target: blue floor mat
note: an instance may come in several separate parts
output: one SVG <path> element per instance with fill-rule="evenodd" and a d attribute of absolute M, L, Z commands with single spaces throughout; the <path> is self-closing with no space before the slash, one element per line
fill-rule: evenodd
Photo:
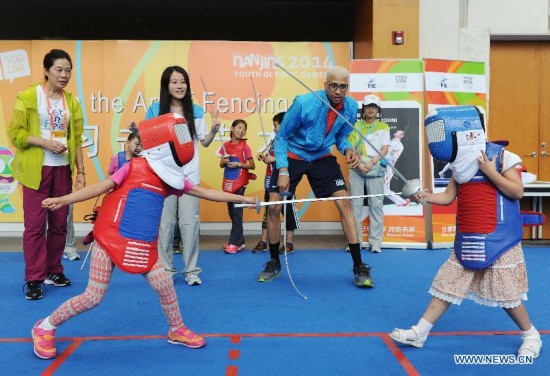
<path fill-rule="evenodd" d="M 0 287 L 1 308 L 0 313 L 0 365 L 3 374 L 108 375 L 141 375 L 165 372 L 201 375 L 403 375 L 410 374 L 433 375 L 484 375 L 547 374 L 550 358 L 544 354 L 531 365 L 457 365 L 454 356 L 464 354 L 515 354 L 520 344 L 518 329 L 502 309 L 483 307 L 469 301 L 450 308 L 437 324 L 423 349 L 396 346 L 384 336 L 395 327 L 409 327 L 418 321 L 430 299 L 427 291 L 436 272 L 449 255 L 449 250 L 410 250 L 384 249 L 380 254 L 362 253 L 363 259 L 372 267 L 375 289 L 365 289 L 354 286 L 350 254 L 340 250 L 300 250 L 288 255 L 290 273 L 296 286 L 308 299 L 304 299 L 294 290 L 284 260 L 282 276 L 271 283 L 259 283 L 255 280 L 268 258 L 268 253 L 256 254 L 246 251 L 231 255 L 218 251 L 201 251 L 199 262 L 203 284 L 199 286 L 188 286 L 182 274 L 175 275 L 175 284 L 184 321 L 190 328 L 206 337 L 207 347 L 195 350 L 167 344 L 165 337 L 168 327 L 155 294 L 143 277 L 115 270 L 107 295 L 101 305 L 67 322 L 56 331 L 58 353 L 68 352 L 56 360 L 40 360 L 33 354 L 30 332 L 35 321 L 46 316 L 65 300 L 85 290 L 89 269 L 80 270 L 82 261 L 64 261 L 65 273 L 73 282 L 72 286 L 61 288 L 48 286 L 44 298 L 38 301 L 24 300 L 23 257 L 21 252 L 1 252 L 0 261 L 4 283 Z M 524 247 L 530 287 L 526 306 L 533 322 L 546 340 L 550 323 L 547 313 L 550 291 L 547 287 L 550 248 Z M 181 270 L 181 255 L 175 255 L 176 267 Z"/>

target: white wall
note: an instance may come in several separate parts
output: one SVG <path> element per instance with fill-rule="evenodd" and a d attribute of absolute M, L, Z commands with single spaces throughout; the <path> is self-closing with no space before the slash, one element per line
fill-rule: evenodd
<path fill-rule="evenodd" d="M 420 23 L 419 38 L 419 58 L 432 58 L 489 62 L 490 35 L 515 35 L 519 37 L 523 35 L 549 35 L 549 0 L 419 0 Z"/>
<path fill-rule="evenodd" d="M 459 0 L 419 0 L 419 58 L 433 58 L 453 60 L 458 59 L 459 36 L 460 22 L 460 13 Z"/>
<path fill-rule="evenodd" d="M 485 28 L 489 29 L 492 35 L 499 34 L 544 34 L 548 33 L 548 14 L 549 4 L 548 0 L 468 0 L 468 28 Z"/>

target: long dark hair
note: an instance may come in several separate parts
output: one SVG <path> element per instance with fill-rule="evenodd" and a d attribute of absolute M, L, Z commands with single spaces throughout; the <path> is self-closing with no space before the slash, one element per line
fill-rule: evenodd
<path fill-rule="evenodd" d="M 58 49 L 51 49 L 44 57 L 43 62 L 43 66 L 45 70 L 49 70 L 52 67 L 56 60 L 61 59 L 66 59 L 70 64 L 72 69 L 72 61 L 70 56 L 66 51 Z M 48 78 L 45 74 L 45 80 L 46 82 Z"/>
<path fill-rule="evenodd" d="M 175 71 L 183 75 L 187 86 L 187 90 L 182 102 L 183 108 L 184 116 L 187 121 L 188 126 L 191 138 L 195 140 L 196 134 L 192 97 L 191 83 L 190 82 L 189 76 L 185 69 L 179 66 L 170 66 L 165 69 L 161 75 L 160 88 L 160 103 L 159 115 L 170 113 L 171 101 L 172 97 L 169 91 L 170 78 L 173 72 Z"/>

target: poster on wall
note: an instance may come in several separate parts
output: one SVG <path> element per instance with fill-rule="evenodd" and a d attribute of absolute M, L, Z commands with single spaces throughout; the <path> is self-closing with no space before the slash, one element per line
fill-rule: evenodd
<path fill-rule="evenodd" d="M 426 248 L 424 207 L 399 194 L 407 180 L 422 178 L 423 155 L 422 150 L 423 138 L 421 134 L 424 104 L 423 65 L 421 60 L 351 60 L 350 65 L 350 95 L 358 101 L 361 110 L 363 98 L 372 93 L 380 98 L 381 115 L 379 119 L 389 125 L 391 142 L 386 158 L 402 176 L 402 178 L 390 165 L 386 170 L 384 195 L 384 233 L 382 247 L 415 248 Z M 363 245 L 368 245 L 369 218 L 368 199 L 364 199 L 362 225 Z"/>
<path fill-rule="evenodd" d="M 473 105 L 478 107 L 482 113 L 486 114 L 487 101 L 486 97 L 487 85 L 485 71 L 485 64 L 481 62 L 473 62 L 449 60 L 424 59 L 426 97 L 427 111 L 440 107 L 463 105 Z M 453 246 L 456 230 L 456 202 L 448 206 L 432 205 L 432 225 L 433 231 L 432 240 L 429 245 L 432 248 L 448 248 Z M 431 179 L 431 186 L 434 193 L 445 191 L 451 175 L 447 165 L 430 157 Z M 487 129 L 487 120 L 485 124 Z"/>
<path fill-rule="evenodd" d="M 53 48 L 63 49 L 71 55 L 73 66 L 72 77 L 66 90 L 79 97 L 84 117 L 83 153 L 88 185 L 104 180 L 111 156 L 122 150 L 128 135 L 128 122 L 143 120 L 148 107 L 159 98 L 161 74 L 167 66 L 178 65 L 188 70 L 194 102 L 205 109 L 207 128 L 212 124 L 211 114 L 216 114 L 221 122 L 220 134 L 208 148 L 200 147 L 201 186 L 222 189 L 223 174 L 216 152 L 222 141 L 229 140 L 231 123 L 237 119 L 243 119 L 248 123 L 247 142 L 253 152 L 262 148 L 272 131 L 272 119 L 275 114 L 287 110 L 296 95 L 304 93 L 305 89 L 285 72 L 276 66 L 276 62 L 315 90 L 323 88 L 326 71 L 336 65 L 347 66 L 349 59 L 349 43 L 293 42 L 164 41 L 0 41 L 0 172 L 0 223 L 23 223 L 21 189 L 11 175 L 10 162 L 15 151 L 7 135 L 17 94 L 32 85 L 43 81 L 43 56 Z M 304 205 L 300 208 L 301 222 L 340 222 L 335 206 Z M 226 204 L 201 200 L 201 222 L 229 222 Z M 245 195 L 263 197 L 265 165 L 256 161 L 257 180 L 250 181 Z M 75 205 L 75 222 L 81 222 L 84 215 L 91 213 L 95 199 Z M 307 198 L 312 190 L 305 180 L 296 193 L 296 198 Z M 260 222 L 262 217 L 253 210 L 245 210 L 245 221 Z M 339 155 L 340 163 L 345 163 L 345 159 Z"/>

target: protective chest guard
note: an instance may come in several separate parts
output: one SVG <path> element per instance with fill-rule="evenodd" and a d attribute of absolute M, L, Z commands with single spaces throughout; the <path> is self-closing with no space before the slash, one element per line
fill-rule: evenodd
<path fill-rule="evenodd" d="M 129 172 L 122 184 L 106 196 L 101 207 L 93 230 L 94 238 L 108 253 L 117 267 L 128 273 L 144 273 L 150 270 L 158 258 L 157 241 L 164 200 L 168 192 L 168 187 L 153 171 L 146 160 L 141 158 L 132 158 L 130 161 Z"/>
<path fill-rule="evenodd" d="M 226 166 L 224 170 L 223 184 L 222 187 L 223 191 L 230 193 L 234 193 L 242 187 L 247 185 L 250 179 L 248 170 L 243 168 L 229 168 Z M 230 162 L 237 162 L 244 163 L 248 162 L 244 158 L 244 148 L 246 144 L 242 139 L 237 144 L 233 144 L 231 141 L 224 143 L 224 149 L 229 155 Z"/>
<path fill-rule="evenodd" d="M 513 246 L 519 243 L 523 236 L 522 221 L 518 200 L 514 200 L 502 195 L 483 173 L 479 170 L 471 180 L 458 186 L 458 195 L 457 228 L 454 249 L 457 258 L 465 268 L 475 270 L 486 269 L 496 261 L 499 257 Z M 486 153 L 490 159 L 497 158 L 496 165 L 500 165 L 503 146 L 487 142 Z"/>

